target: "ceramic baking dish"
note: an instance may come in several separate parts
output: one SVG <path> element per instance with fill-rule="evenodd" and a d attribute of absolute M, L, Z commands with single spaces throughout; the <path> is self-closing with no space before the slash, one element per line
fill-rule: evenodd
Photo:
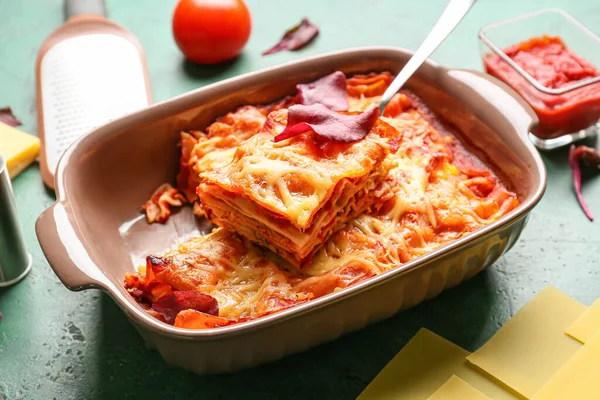
<path fill-rule="evenodd" d="M 240 105 L 271 102 L 293 92 L 296 83 L 310 81 L 336 70 L 352 73 L 387 70 L 397 73 L 413 53 L 398 48 L 371 47 L 342 51 L 309 58 L 234 78 L 196 90 L 108 123 L 82 138 L 70 147 L 60 161 L 56 175 L 57 202 L 41 214 L 36 225 L 37 236 L 48 261 L 65 286 L 72 290 L 101 288 L 116 301 L 149 345 L 157 349 L 168 363 L 199 373 L 226 372 L 274 360 L 336 338 L 413 306 L 473 276 L 494 262 L 515 243 L 526 223 L 529 213 L 540 199 L 545 189 L 546 175 L 542 160 L 527 137 L 530 126 L 538 121 L 530 107 L 505 84 L 480 72 L 445 68 L 429 60 L 408 83 L 409 88 L 423 98 L 428 106 L 444 117 L 461 132 L 459 136 L 473 152 L 490 165 L 518 195 L 521 204 L 506 216 L 484 228 L 413 261 L 364 282 L 304 304 L 249 322 L 210 330 L 185 330 L 165 324 L 149 316 L 122 287 L 123 276 L 143 262 L 145 255 L 160 253 L 188 237 L 211 229 L 206 222 L 193 218 L 189 208 L 177 213 L 164 225 L 147 225 L 139 207 L 161 183 L 174 180 L 178 166 L 179 130 L 205 127 L 214 119 Z"/>

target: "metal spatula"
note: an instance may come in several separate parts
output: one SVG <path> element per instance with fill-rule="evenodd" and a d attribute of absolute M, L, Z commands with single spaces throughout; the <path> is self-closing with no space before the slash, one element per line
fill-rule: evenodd
<path fill-rule="evenodd" d="M 151 92 L 145 58 L 140 44 L 131 32 L 105 18 L 104 0 L 65 0 L 66 23 L 52 33 L 44 42 L 39 51 L 36 66 L 36 84 L 38 119 L 38 132 L 42 145 L 40 164 L 44 182 L 50 187 L 54 188 L 54 174 L 60 157 L 71 143 L 94 128 L 113 119 L 147 106 L 151 101 Z"/>
<path fill-rule="evenodd" d="M 413 74 L 449 35 L 468 12 L 476 0 L 450 0 L 449 4 L 431 31 L 415 53 L 394 80 L 382 96 L 379 107 L 381 115 L 391 99 Z"/>

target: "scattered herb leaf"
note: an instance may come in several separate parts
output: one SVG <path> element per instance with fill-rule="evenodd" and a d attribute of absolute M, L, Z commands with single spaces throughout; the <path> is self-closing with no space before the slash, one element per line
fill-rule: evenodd
<path fill-rule="evenodd" d="M 0 108 L 0 122 L 2 122 L 10 126 L 14 127 L 22 125 L 21 121 L 18 120 L 14 115 L 10 107 L 6 107 L 4 108 Z"/>
<path fill-rule="evenodd" d="M 347 110 L 349 105 L 348 102 L 348 94 L 346 90 L 346 76 L 342 71 L 338 71 L 307 84 L 299 84 L 296 86 L 300 100 L 300 104 L 309 105 L 320 103 L 332 110 L 339 111 Z"/>
<path fill-rule="evenodd" d="M 583 159 L 588 165 L 600 168 L 600 155 L 597 150 L 586 146 L 582 146 L 576 147 L 572 145 L 569 152 L 569 161 L 573 176 L 574 184 L 574 189 L 579 203 L 585 214 L 590 221 L 593 221 L 593 216 L 588 206 L 583 197 L 581 189 L 581 178 L 580 159 Z"/>
<path fill-rule="evenodd" d="M 294 51 L 302 48 L 312 41 L 319 33 L 319 27 L 312 23 L 306 18 L 304 18 L 299 25 L 297 25 L 288 30 L 280 40 L 280 41 L 271 48 L 262 53 L 263 56 L 286 50 L 290 51 Z"/>
<path fill-rule="evenodd" d="M 359 114 L 344 114 L 333 111 L 321 104 L 315 104 L 311 105 L 293 105 L 288 110 L 288 119 L 286 128 L 278 135 L 273 140 L 277 142 L 293 137 L 312 130 L 320 136 L 329 139 L 344 142 L 349 142 L 363 139 L 371 129 L 377 120 L 379 115 L 379 109 L 375 107 Z"/>
<path fill-rule="evenodd" d="M 171 295 L 164 299 L 152 303 L 152 309 L 157 312 L 161 313 L 164 316 L 166 323 L 173 324 L 178 313 L 184 310 L 195 310 L 207 314 L 217 316 L 219 309 L 216 299 L 209 295 L 198 292 L 194 290 L 187 291 L 173 291 Z"/>

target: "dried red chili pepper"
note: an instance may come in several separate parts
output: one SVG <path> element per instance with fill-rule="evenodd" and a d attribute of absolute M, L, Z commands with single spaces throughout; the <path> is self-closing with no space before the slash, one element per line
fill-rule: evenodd
<path fill-rule="evenodd" d="M 593 221 L 593 216 L 588 206 L 583 197 L 581 189 L 581 176 L 580 159 L 583 159 L 588 165 L 600 168 L 600 155 L 597 150 L 586 146 L 578 146 L 572 145 L 569 152 L 569 161 L 573 176 L 574 188 L 579 204 L 590 221 Z"/>

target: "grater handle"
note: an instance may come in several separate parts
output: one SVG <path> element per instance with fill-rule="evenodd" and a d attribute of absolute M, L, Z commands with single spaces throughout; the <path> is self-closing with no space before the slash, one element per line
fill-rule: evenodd
<path fill-rule="evenodd" d="M 75 16 L 83 14 L 88 14 L 99 15 L 105 17 L 106 15 L 106 9 L 105 5 L 104 0 L 65 0 L 65 19 L 67 20 Z"/>

